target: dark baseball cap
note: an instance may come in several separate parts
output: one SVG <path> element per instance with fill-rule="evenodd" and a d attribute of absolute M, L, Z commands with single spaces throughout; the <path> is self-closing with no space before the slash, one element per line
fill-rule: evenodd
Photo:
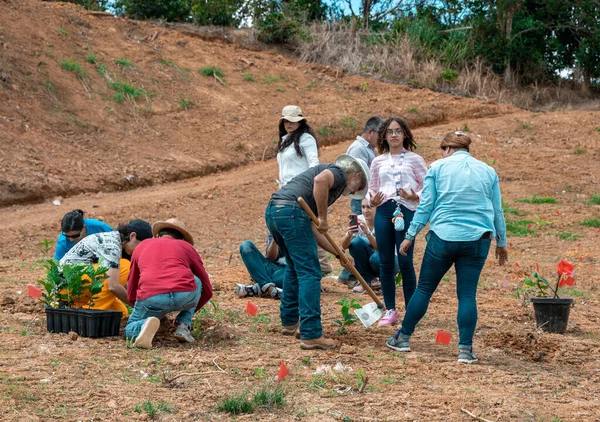
<path fill-rule="evenodd" d="M 136 219 L 129 221 L 128 226 L 131 231 L 136 233 L 136 238 L 140 241 L 147 239 L 149 239 L 153 237 L 152 229 L 151 225 L 147 222 L 143 220 L 139 219 Z"/>

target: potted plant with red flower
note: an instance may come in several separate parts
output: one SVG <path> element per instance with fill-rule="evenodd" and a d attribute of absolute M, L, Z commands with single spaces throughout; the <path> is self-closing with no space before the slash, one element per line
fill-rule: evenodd
<path fill-rule="evenodd" d="M 538 296 L 530 299 L 533 306 L 537 328 L 547 332 L 564 334 L 566 331 L 571 307 L 574 302 L 572 298 L 561 298 L 558 294 L 559 288 L 565 286 L 571 286 L 575 283 L 574 272 L 574 265 L 562 259 L 556 266 L 557 278 L 553 286 L 547 279 L 541 276 L 538 262 L 531 277 L 525 277 L 523 281 L 525 288 L 519 292 L 537 290 Z M 553 294 L 548 298 L 549 290 Z"/>

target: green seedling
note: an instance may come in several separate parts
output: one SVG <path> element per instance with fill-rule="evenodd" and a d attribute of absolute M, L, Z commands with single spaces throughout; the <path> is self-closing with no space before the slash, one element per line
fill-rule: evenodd
<path fill-rule="evenodd" d="M 587 205 L 600 205 L 600 194 L 593 194 L 590 199 L 589 201 L 588 199 Z"/>
<path fill-rule="evenodd" d="M 209 77 L 211 76 L 215 76 L 219 78 L 223 78 L 224 76 L 222 71 L 220 68 L 212 66 L 207 66 L 209 67 L 204 67 L 200 69 L 200 73 L 201 73 L 205 76 Z"/>
<path fill-rule="evenodd" d="M 119 65 L 123 68 L 131 67 L 135 67 L 134 63 L 128 60 L 124 59 L 117 59 L 113 62 L 118 65 Z"/>
<path fill-rule="evenodd" d="M 526 198 L 515 200 L 518 202 L 522 203 L 539 204 L 543 204 L 547 203 L 550 204 L 554 204 L 558 203 L 557 199 L 552 197 L 539 197 L 535 194 L 530 198 Z"/>
<path fill-rule="evenodd" d="M 340 301 L 335 303 L 341 306 L 340 310 L 342 315 L 342 319 L 337 319 L 333 321 L 339 326 L 337 333 L 341 335 L 346 334 L 346 327 L 354 324 L 358 321 L 358 317 L 349 311 L 362 308 L 360 304 L 354 297 L 350 301 L 345 297 Z"/>
<path fill-rule="evenodd" d="M 248 401 L 248 391 L 241 391 L 243 392 L 236 393 L 223 399 L 217 407 L 218 411 L 234 415 L 252 413 L 254 410 L 254 406 L 252 402 Z"/>
<path fill-rule="evenodd" d="M 266 84 L 270 84 L 277 81 L 278 79 L 277 77 L 268 75 L 264 79 L 264 83 Z"/>
<path fill-rule="evenodd" d="M 80 79 L 87 77 L 87 73 L 85 71 L 78 62 L 75 61 L 71 59 L 68 60 L 60 62 L 61 67 L 66 70 L 76 73 L 77 77 Z"/>
<path fill-rule="evenodd" d="M 187 99 L 182 95 L 180 93 L 180 98 L 178 102 L 178 103 L 182 109 L 187 110 L 191 108 L 195 105 L 195 102 L 193 100 Z"/>
<path fill-rule="evenodd" d="M 255 82 L 255 80 L 253 76 L 248 73 L 244 73 L 242 76 L 245 81 L 250 82 Z"/>
<path fill-rule="evenodd" d="M 581 224 L 582 225 L 588 227 L 600 228 L 600 218 L 585 218 Z"/>
<path fill-rule="evenodd" d="M 86 56 L 85 61 L 88 63 L 92 64 L 96 64 L 98 60 L 96 56 L 91 53 L 90 53 Z"/>

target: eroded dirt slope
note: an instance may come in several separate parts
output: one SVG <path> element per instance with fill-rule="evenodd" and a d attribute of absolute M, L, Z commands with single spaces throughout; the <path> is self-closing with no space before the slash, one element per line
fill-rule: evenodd
<path fill-rule="evenodd" d="M 370 115 L 405 115 L 412 127 L 514 112 L 512 107 L 377 82 L 294 61 L 274 53 L 249 51 L 221 41 L 204 41 L 188 31 L 183 33 L 146 23 L 91 14 L 69 3 L 51 3 L 34 0 L 5 0 L 0 3 L 0 184 L 0 205 L 36 201 L 83 192 L 114 191 L 201 175 L 272 157 L 277 136 L 277 121 L 282 107 L 288 104 L 300 104 L 325 145 L 352 138 Z M 117 92 L 108 85 L 121 82 L 143 93 L 135 99 L 126 96 L 120 103 L 113 100 Z M 211 65 L 222 70 L 224 84 L 215 78 L 205 76 L 198 71 Z M 67 61 L 81 70 L 66 70 L 62 65 Z"/>

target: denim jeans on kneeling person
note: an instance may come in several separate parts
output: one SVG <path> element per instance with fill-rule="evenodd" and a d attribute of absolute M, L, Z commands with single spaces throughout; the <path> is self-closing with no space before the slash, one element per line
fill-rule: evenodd
<path fill-rule="evenodd" d="M 367 283 L 370 284 L 372 280 L 380 275 L 380 262 L 379 253 L 371 245 L 367 238 L 357 236 L 350 242 L 349 249 L 350 254 L 354 259 L 356 269 Z M 394 276 L 400 271 L 396 260 L 394 263 Z"/>
<path fill-rule="evenodd" d="M 394 211 L 396 210 L 397 204 L 395 200 L 390 200 L 377 207 L 374 224 L 376 235 L 377 248 L 379 253 L 380 263 L 380 279 L 385 306 L 387 310 L 396 309 L 396 304 L 394 270 L 395 260 L 397 259 L 400 271 L 402 275 L 402 283 L 405 305 L 407 306 L 415 290 L 416 284 L 416 275 L 413 262 L 414 244 L 414 240 L 411 246 L 407 251 L 407 255 L 403 256 L 396 252 L 404 239 L 407 230 L 415 213 L 401 204 L 401 212 L 403 213 L 405 222 L 405 230 L 400 232 L 395 230 L 392 220 Z"/>
<path fill-rule="evenodd" d="M 176 318 L 177 323 L 183 323 L 191 327 L 192 319 L 196 307 L 201 295 L 202 284 L 199 278 L 194 276 L 197 287 L 195 290 L 187 292 L 174 292 L 155 295 L 135 302 L 134 308 L 125 328 L 125 337 L 133 341 L 139 334 L 143 325 L 148 317 L 156 317 L 160 319 L 171 312 L 179 312 Z"/>
<path fill-rule="evenodd" d="M 322 337 L 321 310 L 320 304 L 321 288 L 320 281 L 322 277 L 318 256 L 316 239 L 313 234 L 310 217 L 297 205 L 276 205 L 271 203 L 266 207 L 265 216 L 267 226 L 286 259 L 287 265 L 284 276 L 280 308 L 281 321 L 283 326 L 292 326 L 300 322 L 300 334 L 302 340 L 316 339 Z"/>
<path fill-rule="evenodd" d="M 285 265 L 280 265 L 267 259 L 250 240 L 245 240 L 240 246 L 240 254 L 243 262 L 250 276 L 254 282 L 258 283 L 261 288 L 270 283 L 274 283 L 278 288 L 282 288 Z"/>
<path fill-rule="evenodd" d="M 491 239 L 480 239 L 475 241 L 461 242 L 451 242 L 440 239 L 434 232 L 430 231 L 427 236 L 427 245 L 421 266 L 418 286 L 408 305 L 401 328 L 397 334 L 406 339 L 412 335 L 418 323 L 426 313 L 431 297 L 443 277 L 453 264 L 455 265 L 458 302 L 457 322 L 459 330 L 459 348 L 470 350 L 478 316 L 477 312 L 476 295 L 477 286 L 481 272 L 488 255 Z"/>

